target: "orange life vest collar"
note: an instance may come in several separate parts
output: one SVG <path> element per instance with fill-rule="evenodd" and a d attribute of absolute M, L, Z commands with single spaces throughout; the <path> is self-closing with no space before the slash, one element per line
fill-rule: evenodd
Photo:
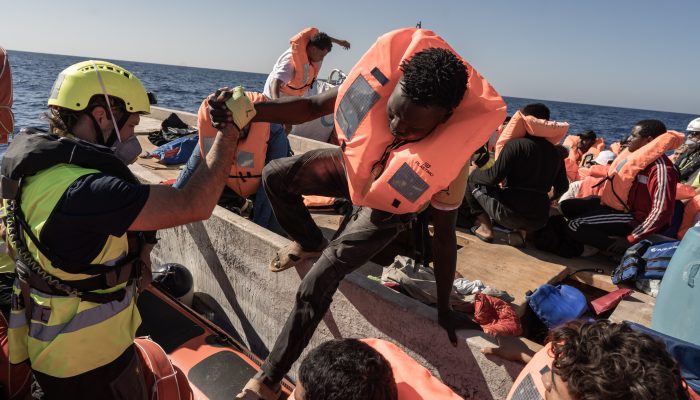
<path fill-rule="evenodd" d="M 294 75 L 290 81 L 280 86 L 280 90 L 284 93 L 291 96 L 302 96 L 315 81 L 319 71 L 316 64 L 310 62 L 307 52 L 307 47 L 309 42 L 312 37 L 319 33 L 318 28 L 309 27 L 298 33 L 290 39 L 291 49 L 292 54 L 291 59 L 294 71 Z"/>
<path fill-rule="evenodd" d="M 457 54 L 442 38 L 428 30 L 408 28 L 393 31 L 381 36 L 354 67 L 339 90 L 334 113 L 336 132 L 343 152 L 351 199 L 354 205 L 365 206 L 397 214 L 416 212 L 424 206 L 434 194 L 446 188 L 457 176 L 476 149 L 483 145 L 505 117 L 505 104 L 500 96 L 487 81 L 470 65 L 462 59 L 468 71 L 468 88 L 463 99 L 447 122 L 440 125 L 427 137 L 419 141 L 392 147 L 395 137 L 390 133 L 387 111 L 388 99 L 402 76 L 400 64 L 417 52 L 430 48 L 443 48 Z M 383 171 L 376 179 L 372 172 L 373 166 L 380 160 L 385 161 Z"/>
<path fill-rule="evenodd" d="M 398 399 L 405 400 L 417 400 L 421 399 L 442 400 L 452 400 L 463 399 L 436 378 L 424 367 L 419 364 L 412 358 L 398 347 L 392 343 L 381 339 L 361 339 L 361 341 L 367 344 L 377 351 L 390 363 L 396 384 L 397 383 Z"/>
<path fill-rule="evenodd" d="M 528 133 L 533 136 L 545 138 L 553 144 L 557 144 L 566 134 L 570 125 L 565 122 L 561 122 L 538 119 L 532 116 L 525 116 L 518 110 L 512 117 L 500 136 L 496 145 L 495 156 L 497 158 L 507 142 L 514 139 L 524 137 Z"/>
<path fill-rule="evenodd" d="M 617 210 L 624 211 L 628 211 L 628 198 L 630 190 L 636 178 L 637 174 L 667 152 L 676 148 L 684 142 L 684 135 L 678 132 L 672 131 L 667 131 L 639 149 L 634 152 L 630 152 L 629 149 L 625 149 L 615 159 L 609 168 L 601 193 L 601 204 L 605 205 Z"/>
<path fill-rule="evenodd" d="M 265 164 L 266 155 L 270 132 L 270 123 L 260 122 L 251 123 L 246 137 L 238 141 L 236 157 L 230 171 L 227 186 L 242 197 L 248 197 L 256 193 L 260 185 L 263 168 Z M 212 145 L 218 130 L 212 126 L 209 114 L 207 101 L 205 99 L 200 106 L 198 113 L 199 142 L 201 154 L 205 157 Z M 262 93 L 250 92 L 245 92 L 253 104 L 266 101 L 266 97 Z"/>

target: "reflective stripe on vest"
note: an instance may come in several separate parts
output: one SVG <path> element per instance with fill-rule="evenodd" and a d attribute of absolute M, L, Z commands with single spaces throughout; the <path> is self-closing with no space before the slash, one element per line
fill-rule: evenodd
<path fill-rule="evenodd" d="M 613 162 L 609 167 L 607 179 L 603 185 L 601 193 L 601 204 L 617 210 L 623 211 L 627 210 L 627 203 L 630 189 L 637 178 L 637 174 L 667 152 L 676 148 L 682 144 L 684 140 L 684 135 L 674 131 L 668 131 L 654 139 L 634 152 L 630 152 L 629 149 L 625 149 Z"/>
<path fill-rule="evenodd" d="M 23 308 L 19 309 L 19 304 L 13 304 L 9 333 L 11 360 L 20 362 L 29 356 L 33 369 L 54 377 L 67 378 L 98 368 L 116 359 L 132 342 L 141 319 L 135 304 L 132 288 L 128 288 L 124 300 L 101 304 L 84 301 L 77 297 L 49 295 L 35 290 L 31 290 L 32 320 L 28 327 Z M 21 206 L 30 227 L 37 237 L 41 237 L 41 230 L 68 187 L 79 178 L 99 171 L 66 164 L 60 164 L 27 177 L 22 187 Z M 121 237 L 109 236 L 103 248 L 90 264 L 111 265 L 128 253 L 128 243 L 126 234 Z M 25 235 L 27 247 L 43 269 L 55 276 L 67 281 L 88 278 L 86 274 L 72 274 L 54 267 Z M 115 291 L 125 287 L 124 283 L 113 288 L 97 291 L 102 293 Z M 19 294 L 19 290 L 15 285 L 15 295 Z M 13 303 L 18 303 L 16 295 Z"/>
<path fill-rule="evenodd" d="M 457 54 L 446 42 L 432 31 L 412 28 L 394 30 L 380 37 L 355 66 L 339 89 L 334 112 L 336 131 L 343 153 L 351 198 L 354 205 L 370 207 L 396 214 L 416 212 L 422 208 L 434 194 L 446 188 L 456 178 L 475 150 L 484 145 L 505 117 L 505 104 L 500 96 L 481 75 L 462 59 L 468 71 L 468 88 L 463 99 L 450 118 L 422 140 L 393 147 L 396 138 L 390 133 L 387 109 L 388 99 L 402 76 L 399 65 L 414 54 L 429 48 L 442 48 Z M 378 176 L 373 171 L 375 163 L 385 159 L 383 171 Z"/>
<path fill-rule="evenodd" d="M 280 91 L 291 96 L 301 96 L 305 94 L 313 83 L 319 72 L 317 66 L 309 61 L 307 51 L 307 47 L 309 42 L 312 37 L 319 33 L 318 29 L 310 27 L 298 33 L 290 39 L 291 51 L 292 55 L 291 60 L 294 71 L 292 79 L 280 86 Z"/>
<path fill-rule="evenodd" d="M 270 134 L 270 123 L 257 122 L 250 124 L 249 131 L 246 138 L 238 141 L 236 160 L 232 165 L 227 182 L 227 186 L 242 197 L 248 197 L 256 193 L 260 185 L 262 172 L 265 164 L 267 148 Z M 202 155 L 206 157 L 212 146 L 218 130 L 212 126 L 209 114 L 207 101 L 203 100 L 198 111 L 198 123 L 200 150 Z M 253 104 L 267 101 L 264 95 L 254 92 L 245 92 Z"/>

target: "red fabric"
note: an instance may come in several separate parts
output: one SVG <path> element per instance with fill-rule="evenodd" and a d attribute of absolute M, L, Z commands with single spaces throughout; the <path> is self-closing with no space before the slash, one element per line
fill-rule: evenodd
<path fill-rule="evenodd" d="M 623 298 L 633 293 L 633 289 L 621 288 L 596 299 L 591 301 L 591 305 L 597 315 L 609 310 L 615 308 Z"/>
<path fill-rule="evenodd" d="M 635 243 L 647 236 L 661 231 L 670 224 L 675 208 L 676 187 L 679 179 L 679 174 L 669 159 L 664 155 L 648 166 L 638 174 L 631 188 L 628 200 L 628 206 L 634 217 L 636 227 L 627 238 L 630 243 Z"/>
<path fill-rule="evenodd" d="M 31 377 L 31 370 L 28 362 L 13 365 L 9 363 L 9 348 L 7 335 L 8 325 L 4 317 L 0 312 L 0 350 L 0 387 L 0 398 L 7 399 L 25 399 L 30 390 L 32 381 Z"/>
<path fill-rule="evenodd" d="M 522 332 L 521 324 L 518 316 L 509 304 L 500 299 L 479 293 L 475 294 L 475 303 L 474 320 L 480 324 L 485 333 L 494 336 L 502 335 L 511 336 L 519 336 Z"/>

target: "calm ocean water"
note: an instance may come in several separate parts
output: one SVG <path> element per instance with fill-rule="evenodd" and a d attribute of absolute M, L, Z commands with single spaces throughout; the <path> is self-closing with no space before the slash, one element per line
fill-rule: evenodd
<path fill-rule="evenodd" d="M 219 87 L 241 85 L 251 90 L 261 91 L 266 78 L 266 74 L 240 72 L 123 61 L 110 60 L 131 71 L 140 78 L 147 90 L 157 93 L 159 106 L 174 109 L 195 112 L 204 97 Z M 669 129 L 684 131 L 688 123 L 697 116 L 686 114 L 602 106 L 532 99 L 504 97 L 508 105 L 509 115 L 525 104 L 533 102 L 544 102 L 552 111 L 552 119 L 566 121 L 571 124 L 570 132 L 577 133 L 585 129 L 592 129 L 608 143 L 618 140 L 626 135 L 633 124 L 639 120 L 652 118 L 662 120 Z M 8 51 L 12 68 L 14 88 L 14 110 L 16 121 L 16 130 L 29 126 L 45 126 L 46 122 L 40 118 L 46 107 L 46 102 L 55 77 L 62 69 L 74 63 L 88 58 L 14 51 Z M 508 88 L 496 88 L 503 93 L 508 93 Z"/>

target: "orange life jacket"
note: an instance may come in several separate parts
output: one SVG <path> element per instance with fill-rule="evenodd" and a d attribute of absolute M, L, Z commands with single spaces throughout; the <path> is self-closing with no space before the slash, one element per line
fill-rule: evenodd
<path fill-rule="evenodd" d="M 594 159 L 605 147 L 605 144 L 603 138 L 597 138 L 594 143 L 585 153 L 581 153 L 578 149 L 578 145 L 582 139 L 577 135 L 569 135 L 564 139 L 563 145 L 569 148 L 569 158 L 573 160 L 576 164 L 580 165 L 584 162 Z"/>
<path fill-rule="evenodd" d="M 334 113 L 336 131 L 343 153 L 352 203 L 398 214 L 417 212 L 438 192 L 446 188 L 456 178 L 475 150 L 484 145 L 491 134 L 504 119 L 506 106 L 499 94 L 473 67 L 463 60 L 468 72 L 468 87 L 463 99 L 450 118 L 422 140 L 397 146 L 390 129 L 387 111 L 387 101 L 402 76 L 400 64 L 417 52 L 431 48 L 444 48 L 458 55 L 442 38 L 428 30 L 408 28 L 393 31 L 381 36 L 354 67 L 339 90 Z"/>
<path fill-rule="evenodd" d="M 391 366 L 393 375 L 397 388 L 398 400 L 456 400 L 463 399 L 443 383 L 432 375 L 428 370 L 417 362 L 393 343 L 380 339 L 367 338 L 360 340 L 368 345 L 378 352 L 388 361 Z M 294 400 L 294 392 L 289 396 L 288 400 Z"/>
<path fill-rule="evenodd" d="M 619 142 L 615 142 L 610 145 L 610 150 L 617 155 L 619 155 L 621 150 L 621 143 Z"/>
<path fill-rule="evenodd" d="M 605 165 L 592 165 L 591 167 L 579 169 L 579 173 L 583 179 L 582 180 L 578 193 L 576 194 L 576 198 L 582 198 L 592 196 L 599 196 L 602 189 L 601 179 L 606 177 L 609 166 Z"/>
<path fill-rule="evenodd" d="M 495 150 L 495 157 L 498 158 L 503 148 L 507 142 L 513 139 L 525 137 L 527 133 L 533 136 L 542 137 L 556 145 L 566 134 L 570 125 L 565 122 L 550 121 L 542 119 L 538 119 L 532 116 L 525 116 L 519 111 L 517 111 L 503 130 L 497 142 Z"/>
<path fill-rule="evenodd" d="M 11 108 L 13 101 L 13 92 L 11 71 L 6 51 L 0 46 L 0 144 L 8 143 L 8 135 L 13 132 L 14 126 L 14 117 Z"/>
<path fill-rule="evenodd" d="M 250 124 L 248 133 L 246 137 L 238 141 L 237 151 L 235 161 L 231 168 L 227 182 L 227 186 L 243 197 L 248 197 L 257 192 L 261 182 L 261 176 L 265 161 L 267 148 L 270 132 L 270 123 L 256 122 Z M 212 126 L 209 114 L 207 101 L 205 99 L 200 106 L 198 113 L 199 144 L 202 155 L 206 156 L 212 146 L 218 130 Z M 249 99 L 254 103 L 265 102 L 266 98 L 263 94 L 254 92 L 245 92 Z"/>
<path fill-rule="evenodd" d="M 319 72 L 316 64 L 309 62 L 307 51 L 307 46 L 311 38 L 319 32 L 317 28 L 309 27 L 296 34 L 290 40 L 292 55 L 292 63 L 294 71 L 293 78 L 288 82 L 280 86 L 280 91 L 291 96 L 302 96 L 314 82 Z"/>
<path fill-rule="evenodd" d="M 691 185 L 686 184 L 678 182 L 676 186 L 676 200 L 686 200 L 691 199 L 696 196 L 695 188 Z"/>
<path fill-rule="evenodd" d="M 516 379 L 505 400 L 510 400 L 517 395 L 517 398 L 524 398 L 531 399 L 538 398 L 535 394 L 539 394 L 539 398 L 545 399 L 546 390 L 542 378 L 545 374 L 551 374 L 552 365 L 554 360 L 554 356 L 551 350 L 551 343 L 547 343 L 542 349 L 535 354 L 529 363 L 525 366 Z M 697 399 L 698 395 L 684 381 L 683 384 L 687 391 L 691 399 Z"/>
<path fill-rule="evenodd" d="M 696 195 L 696 196 L 686 203 L 685 206 L 683 217 L 678 233 L 678 239 L 682 239 L 689 228 L 690 229 L 697 222 L 700 211 L 700 195 Z"/>
<path fill-rule="evenodd" d="M 436 378 L 424 367 L 417 362 L 393 343 L 380 339 L 360 339 L 381 354 L 390 363 L 397 387 L 399 400 L 418 400 L 422 399 L 441 400 L 456 400 L 463 398 L 456 394 L 448 387 Z"/>
<path fill-rule="evenodd" d="M 601 192 L 601 204 L 605 205 L 614 209 L 622 211 L 628 210 L 627 203 L 630 190 L 639 172 L 643 170 L 666 152 L 674 149 L 681 145 L 684 141 L 684 135 L 674 131 L 669 131 L 657 137 L 652 141 L 634 152 L 625 149 L 613 162 L 609 168 L 608 173 Z"/>

